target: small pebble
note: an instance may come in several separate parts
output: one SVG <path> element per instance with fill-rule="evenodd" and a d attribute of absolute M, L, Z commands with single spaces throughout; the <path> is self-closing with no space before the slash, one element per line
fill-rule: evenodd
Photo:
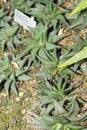
<path fill-rule="evenodd" d="M 4 130 L 8 130 L 9 128 L 9 124 L 5 125 L 5 126 Z"/>
<path fill-rule="evenodd" d="M 22 112 L 22 114 L 25 114 L 26 113 L 26 109 L 23 109 Z"/>
<path fill-rule="evenodd" d="M 7 110 L 6 113 L 12 112 L 13 110 L 11 106 L 7 106 Z"/>
<path fill-rule="evenodd" d="M 82 92 L 82 97 L 86 102 L 87 100 L 87 92 L 83 93 Z"/>
<path fill-rule="evenodd" d="M 17 97 L 16 96 L 16 101 L 19 102 L 21 100 Z"/>
<path fill-rule="evenodd" d="M 26 98 L 25 101 L 28 101 L 30 99 Z"/>
<path fill-rule="evenodd" d="M 2 105 L 6 105 L 7 101 L 4 97 L 2 100 L 1 98 L 1 103 Z"/>
<path fill-rule="evenodd" d="M 23 97 L 24 93 L 22 92 L 20 92 L 19 95 L 19 97 Z"/>
<path fill-rule="evenodd" d="M 16 121 L 15 117 L 11 117 L 10 120 L 12 124 L 16 125 L 17 123 L 17 119 Z"/>
<path fill-rule="evenodd" d="M 6 94 L 6 93 L 3 92 L 1 95 L 4 97 L 8 96 Z"/>

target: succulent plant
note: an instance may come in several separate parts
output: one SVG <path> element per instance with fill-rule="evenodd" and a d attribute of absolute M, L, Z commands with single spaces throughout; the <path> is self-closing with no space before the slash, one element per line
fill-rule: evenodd
<path fill-rule="evenodd" d="M 1 26 L 0 35 L 0 43 L 2 47 L 3 52 L 6 48 L 7 47 L 8 49 L 12 49 L 10 48 L 14 49 L 14 44 L 13 40 L 14 42 L 14 37 L 17 32 L 18 28 L 18 26 L 16 25 L 12 26 L 10 25 L 6 22 L 4 22 L 4 28 L 2 24 Z"/>
<path fill-rule="evenodd" d="M 0 10 L 0 20 L 6 15 L 6 11 L 5 13 L 2 7 Z"/>
<path fill-rule="evenodd" d="M 62 77 L 56 76 L 56 80 L 55 78 L 52 82 L 52 79 L 49 80 L 49 78 L 47 81 L 46 76 L 44 80 L 42 79 L 41 81 L 39 90 L 36 90 L 38 93 L 39 94 L 46 96 L 51 97 L 57 100 L 59 100 L 63 99 L 66 95 L 67 93 L 68 95 L 68 90 L 69 92 L 71 87 L 72 90 L 73 86 L 71 86 L 73 85 L 69 86 L 68 85 L 69 89 L 67 89 L 67 85 L 69 84 L 67 83 L 69 79 L 67 78 L 69 78 L 66 74 L 66 79 Z M 53 83 L 50 83 L 51 82 Z"/>
<path fill-rule="evenodd" d="M 55 6 L 57 5 L 52 2 L 50 0 L 47 5 L 44 5 L 40 3 L 41 4 L 37 3 L 36 4 L 34 8 L 30 8 L 28 12 L 26 12 L 32 16 L 36 17 L 38 21 L 43 21 L 43 23 L 51 23 L 51 25 L 53 25 L 56 30 L 57 23 L 58 25 L 59 21 L 61 24 L 67 25 L 67 23 L 63 15 L 62 14 L 68 11 L 66 10 L 61 10 L 57 8 L 59 7 Z"/>
<path fill-rule="evenodd" d="M 87 24 L 87 20 L 86 22 L 87 16 L 87 12 L 86 14 L 87 10 L 87 9 L 86 9 L 82 10 L 82 11 L 78 13 L 73 16 L 72 15 L 70 16 L 71 15 L 66 15 L 66 19 L 71 20 L 72 20 L 71 24 L 69 25 L 68 30 L 73 29 L 77 29 L 81 31 L 86 28 Z"/>
<path fill-rule="evenodd" d="M 49 130 L 49 129 L 56 130 L 56 129 L 63 130 L 68 130 L 66 129 L 73 130 L 83 130 L 81 129 L 86 128 L 86 126 L 76 125 L 78 123 L 85 121 L 87 118 L 87 112 L 81 112 L 81 114 L 79 118 L 78 116 L 80 112 L 80 105 L 83 105 L 84 103 L 84 101 L 79 98 L 81 97 L 76 97 L 74 92 L 73 94 L 72 91 L 75 86 L 75 85 L 68 86 L 68 76 L 66 80 L 66 76 L 62 78 L 59 75 L 56 82 L 54 81 L 47 80 L 46 77 L 41 83 L 39 90 L 35 90 L 38 92 L 38 97 L 39 95 L 40 99 L 38 103 L 34 105 L 30 112 L 30 117 L 32 120 L 34 124 L 33 126 L 37 128 L 40 128 L 44 130 L 46 129 Z M 39 111 L 39 115 L 34 113 L 34 110 L 37 111 L 35 110 Z"/>
<path fill-rule="evenodd" d="M 56 72 L 57 70 L 58 58 L 56 53 L 56 49 L 54 49 L 53 53 L 52 51 L 50 52 L 49 50 L 49 52 L 46 50 L 45 49 L 43 55 L 38 56 L 38 57 L 41 62 L 42 66 L 49 74 L 54 75 L 56 75 L 54 74 L 58 72 Z M 61 48 L 59 45 L 59 50 Z"/>
<path fill-rule="evenodd" d="M 81 64 L 86 58 L 86 49 L 85 51 L 87 44 L 87 40 L 85 40 L 87 39 L 83 40 L 79 38 L 75 38 L 76 42 L 77 42 L 74 46 L 72 45 L 66 48 L 67 47 L 57 46 L 56 48 L 56 52 L 55 50 L 52 52 L 53 51 L 49 52 L 46 50 L 45 49 L 43 56 L 44 54 L 44 57 L 40 56 L 39 57 L 40 60 L 42 64 L 43 68 L 46 68 L 44 69 L 49 71 L 48 72 L 52 74 L 52 67 L 54 71 L 54 72 L 58 72 L 59 75 L 62 71 L 64 75 L 64 73 L 71 74 L 73 72 L 80 73 L 80 71 L 78 71 L 78 69 Z M 64 62 L 64 64 L 67 63 L 67 65 L 64 65 L 64 67 L 59 67 L 62 65 L 63 65 Z M 78 56 L 79 54 L 79 58 Z M 52 62 L 53 60 L 53 64 Z"/>
<path fill-rule="evenodd" d="M 53 130 L 83 130 L 84 127 L 82 126 L 77 125 L 69 123 L 69 124 L 64 125 L 57 123 L 50 129 Z"/>
<path fill-rule="evenodd" d="M 63 105 L 64 101 L 62 100 L 59 102 L 56 101 L 51 98 L 52 97 L 48 98 L 44 97 L 38 104 L 35 109 L 39 106 L 39 112 L 40 112 L 39 116 L 33 112 L 31 111 L 30 117 L 32 120 L 34 124 L 33 123 L 33 127 L 35 124 L 35 128 L 40 128 L 44 130 L 47 129 L 47 130 L 55 128 L 55 130 L 59 128 L 62 128 L 58 130 L 68 130 L 66 129 L 73 130 L 83 130 L 81 129 L 86 128 L 86 126 L 76 125 L 77 123 L 82 122 L 87 119 L 86 116 L 87 116 L 87 112 L 85 112 L 82 116 L 78 118 L 77 116 L 79 112 L 79 107 L 78 103 L 75 98 L 71 97 L 72 98 L 70 103 L 66 103 L 68 104 L 66 105 L 69 111 L 67 111 Z M 68 101 L 70 99 L 69 97 Z M 34 109 L 32 109 L 33 110 L 34 112 Z M 73 118 L 72 116 L 73 114 Z"/>
<path fill-rule="evenodd" d="M 75 72 L 79 73 L 78 69 L 81 63 L 81 61 L 79 62 L 77 61 L 75 65 L 71 66 L 67 63 L 66 67 L 62 67 L 62 68 L 60 67 L 63 63 L 68 62 L 66 61 L 70 59 L 68 58 L 74 57 L 75 54 L 77 54 L 76 50 L 75 52 L 76 47 L 75 49 L 71 47 L 73 50 L 71 50 L 71 49 L 65 52 L 64 53 L 62 49 L 64 49 L 60 46 L 57 46 L 56 49 L 55 49 L 52 51 L 44 50 L 44 53 L 41 55 L 37 56 L 40 61 L 41 61 L 41 65 L 42 67 L 41 71 L 37 72 L 36 76 L 43 76 L 47 77 L 45 76 L 49 77 L 50 74 L 51 77 L 55 77 L 56 74 L 58 74 L 62 76 L 63 75 L 70 74 L 74 74 L 74 72 L 77 73 Z M 70 61 L 69 63 L 72 65 L 72 64 Z M 73 59 L 72 62 L 74 62 Z M 84 59 L 83 57 L 82 60 Z"/>
<path fill-rule="evenodd" d="M 26 11 L 28 7 L 32 7 L 31 6 L 34 2 L 35 1 L 27 0 L 13 0 L 11 3 L 11 7 L 14 12 L 15 9 L 19 9 L 24 12 L 25 12 L 25 9 Z"/>
<path fill-rule="evenodd" d="M 29 68 L 25 69 L 23 69 L 23 61 L 21 62 L 20 60 L 18 65 L 18 63 L 13 61 L 13 59 L 11 59 L 5 52 L 3 59 L 0 59 L 0 84 L 2 87 L 3 88 L 4 87 L 8 96 L 9 96 L 10 92 L 10 90 L 14 91 L 17 95 L 18 93 L 17 87 L 16 84 L 17 78 L 18 76 L 20 80 L 22 78 L 20 77 L 21 75 L 25 77 L 25 79 L 30 79 L 30 77 L 24 74 L 27 72 Z"/>
<path fill-rule="evenodd" d="M 67 35 L 58 35 L 60 36 L 56 35 L 50 35 L 48 34 L 48 30 L 47 25 L 43 25 L 42 22 L 40 25 L 39 23 L 35 29 L 32 29 L 32 37 L 31 37 L 27 39 L 22 40 L 20 44 L 19 42 L 19 45 L 23 45 L 23 44 L 27 46 L 23 52 L 19 55 L 18 59 L 30 54 L 33 60 L 38 56 L 36 55 L 42 55 L 44 51 L 45 48 L 47 51 L 50 51 L 54 49 L 56 45 L 56 42 L 66 36 Z"/>
<path fill-rule="evenodd" d="M 87 58 L 86 54 L 87 52 L 87 46 L 85 47 L 80 51 L 73 56 L 69 59 L 63 63 L 61 63 L 58 65 L 58 69 L 62 69 L 66 68 L 66 67 L 76 63 Z"/>

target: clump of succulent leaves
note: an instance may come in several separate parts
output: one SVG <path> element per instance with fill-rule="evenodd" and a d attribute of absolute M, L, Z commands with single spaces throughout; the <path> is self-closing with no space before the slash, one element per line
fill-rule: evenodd
<path fill-rule="evenodd" d="M 86 14 L 87 9 L 86 9 L 81 12 L 83 13 L 79 13 L 74 16 L 69 16 L 71 20 L 72 18 L 73 21 L 69 27 L 68 28 L 68 29 L 72 29 L 75 28 L 81 31 L 82 30 L 87 27 L 87 20 L 86 22 L 87 16 L 87 12 Z M 67 17 L 67 16 L 66 15 L 66 17 Z M 76 19 L 77 19 L 77 20 L 76 21 Z"/>
<path fill-rule="evenodd" d="M 14 45 L 14 36 L 17 34 L 18 30 L 18 25 L 16 24 L 13 25 L 12 23 L 12 19 L 10 15 L 8 17 L 8 9 L 7 11 L 3 8 L 1 8 L 0 11 L 0 44 L 2 48 L 2 51 L 5 51 L 5 49 L 14 49 L 15 48 Z"/>
<path fill-rule="evenodd" d="M 23 58 L 25 56 L 30 54 L 30 55 L 33 61 L 38 55 L 42 55 L 43 54 L 45 49 L 48 51 L 54 50 L 55 46 L 56 48 L 56 45 L 58 49 L 58 46 L 56 44 L 56 43 L 67 35 L 63 34 L 65 35 L 59 35 L 55 33 L 55 35 L 52 34 L 53 31 L 49 32 L 49 29 L 52 27 L 49 27 L 46 23 L 45 25 L 42 23 L 40 23 L 40 25 L 39 23 L 35 29 L 31 29 L 32 31 L 32 36 L 30 38 L 22 40 L 23 41 L 19 41 L 18 37 L 16 40 L 17 40 L 17 43 L 15 44 L 19 45 L 17 44 L 22 45 L 26 45 L 26 47 L 24 51 L 19 55 L 18 59 Z M 60 45 L 59 47 L 60 48 Z"/>
<path fill-rule="evenodd" d="M 42 68 L 41 72 L 39 72 L 35 75 L 38 76 L 42 76 L 42 79 L 40 85 L 40 89 L 35 91 L 39 92 L 38 93 L 40 100 L 37 104 L 37 105 L 32 108 L 30 116 L 36 128 L 45 129 L 50 130 L 48 129 L 55 130 L 82 130 L 87 128 L 87 126 L 81 126 L 80 123 L 85 121 L 87 120 L 86 115 L 87 117 L 87 112 L 84 110 L 81 111 L 81 106 L 84 106 L 85 101 L 81 99 L 81 97 L 76 96 L 76 94 L 84 92 L 86 92 L 86 90 L 72 91 L 79 85 L 73 84 L 69 85 L 69 77 L 68 77 L 73 71 L 78 73 L 79 72 L 78 69 L 81 63 L 84 62 L 84 58 L 86 61 L 87 56 L 86 55 L 87 49 L 86 44 L 87 46 L 87 40 L 84 40 L 78 39 L 78 43 L 74 46 L 69 47 L 71 48 L 66 49 L 62 47 L 61 46 L 57 48 L 50 51 L 45 49 L 43 55 L 36 56 L 38 57 L 38 58 L 41 62 Z M 32 112 L 33 111 L 37 109 L 35 108 L 39 108 L 39 115 Z M 74 27 L 74 28 L 79 25 L 79 24 L 75 26 Z M 83 23 L 82 21 L 81 25 Z M 48 75 L 51 74 L 51 76 Z"/>
<path fill-rule="evenodd" d="M 26 12 L 28 9 L 29 8 L 32 6 L 33 6 L 34 2 L 34 0 L 13 0 L 11 3 L 11 8 L 14 13 L 15 8 L 20 10 L 24 12 Z"/>
<path fill-rule="evenodd" d="M 34 106 L 33 107 L 30 112 L 30 117 L 33 121 L 37 129 L 42 129 L 46 130 L 44 129 L 50 130 L 48 129 L 55 130 L 64 130 L 62 129 L 68 130 L 66 129 L 73 130 L 81 130 L 86 127 L 78 125 L 76 124 L 78 124 L 86 120 L 87 120 L 87 112 L 85 111 L 81 112 L 81 113 L 80 117 L 78 117 L 80 110 L 80 105 L 82 105 L 83 106 L 85 102 L 79 97 L 77 97 L 76 98 L 75 93 L 80 93 L 80 91 L 74 91 L 74 93 L 71 91 L 77 86 L 74 84 L 69 85 L 69 77 L 66 75 L 62 77 L 58 76 L 57 76 L 55 80 L 49 80 L 45 78 L 41 80 L 40 88 L 39 90 L 35 90 L 37 91 L 40 98 L 40 101 Z M 33 113 L 34 110 L 37 110 L 37 113 L 39 113 L 39 117 L 37 114 Z"/>
<path fill-rule="evenodd" d="M 27 80 L 31 78 L 27 75 L 26 76 L 26 72 L 29 70 L 29 66 L 25 68 L 23 68 L 24 64 L 26 61 L 21 61 L 21 60 L 17 62 L 14 61 L 14 56 L 12 57 L 8 55 L 10 54 L 4 53 L 3 59 L 2 57 L 0 60 L 0 87 L 1 85 L 0 90 L 4 88 L 5 88 L 6 92 L 9 97 L 11 89 L 14 93 L 15 91 L 15 94 L 18 94 L 18 89 L 16 85 L 17 79 L 18 77 L 18 80 Z"/>
<path fill-rule="evenodd" d="M 42 55 L 37 56 L 38 58 L 41 62 L 42 67 L 40 71 L 35 74 L 37 76 L 47 76 L 47 77 L 51 76 L 55 77 L 56 74 L 63 75 L 66 73 L 66 74 L 81 73 L 81 70 L 78 70 L 78 69 L 82 63 L 87 58 L 86 54 L 85 56 L 87 49 L 86 51 L 87 41 L 86 39 L 84 40 L 77 38 L 76 40 L 77 44 L 73 46 L 73 45 L 67 48 L 64 48 L 60 46 L 56 46 L 58 47 L 50 51 L 48 51 L 45 49 Z M 72 65 L 73 63 L 73 67 Z"/>
<path fill-rule="evenodd" d="M 56 50 L 50 52 L 44 51 L 46 52 L 42 55 L 44 56 L 39 56 L 39 60 L 41 61 L 42 65 L 42 70 L 35 75 L 38 76 L 42 77 L 41 81 L 40 82 L 40 89 L 35 91 L 38 93 L 40 100 L 33 108 L 30 115 L 31 118 L 35 124 L 36 128 L 46 129 L 50 130 L 49 129 L 55 130 L 57 129 L 61 130 L 63 129 L 67 130 L 67 129 L 71 130 L 75 129 L 77 130 L 81 130 L 87 127 L 77 125 L 86 120 L 87 120 L 86 116 L 87 112 L 85 112 L 85 109 L 82 113 L 80 110 L 80 105 L 83 106 L 85 102 L 80 97 L 76 97 L 76 94 L 81 93 L 85 93 L 87 90 L 75 90 L 78 86 L 78 84 L 69 84 L 70 82 L 69 78 L 69 74 L 73 74 L 71 73 L 76 72 L 78 73 L 78 67 L 80 66 L 81 62 L 76 64 L 72 67 L 67 68 L 67 66 L 71 66 L 70 65 L 75 63 L 75 59 L 79 61 L 79 60 L 83 55 L 86 56 L 82 53 L 85 52 L 86 55 L 86 52 L 84 51 L 84 45 L 85 47 L 87 43 L 86 39 L 85 41 L 81 41 L 81 39 L 75 46 L 75 49 L 73 46 L 69 48 L 67 52 L 61 55 L 60 56 L 58 60 L 58 54 L 57 56 Z M 66 69 L 61 72 L 63 73 L 58 73 L 62 71 L 60 69 L 60 65 L 63 65 L 64 64 L 64 65 Z M 32 112 L 33 111 L 37 109 L 35 108 L 39 108 L 39 117 L 37 114 L 33 113 Z M 80 118 L 79 116 L 78 118 L 80 112 L 81 114 Z M 78 55 L 77 57 L 78 54 L 80 56 L 77 59 Z M 65 68 L 62 66 L 63 70 Z M 78 49 L 76 49 L 77 46 Z M 59 66 L 59 68 L 56 67 Z M 83 59 L 84 61 L 84 56 Z M 73 91 L 74 88 L 74 93 Z M 67 59 L 68 57 L 68 61 Z"/>
<path fill-rule="evenodd" d="M 68 16 L 70 20 L 71 18 L 73 21 L 69 27 L 68 29 L 72 29 L 75 28 L 81 31 L 82 30 L 87 27 L 87 20 L 86 22 L 87 16 L 87 12 L 86 14 L 87 10 L 87 6 L 86 2 L 87 2 L 86 0 L 82 0 L 80 3 L 78 0 L 74 8 L 73 7 L 73 11 L 69 14 L 71 15 L 66 15 L 66 20 Z"/>
<path fill-rule="evenodd" d="M 14 47 L 14 37 L 18 29 L 18 26 L 16 25 L 12 26 L 5 22 L 6 23 L 2 23 L 5 24 L 1 26 L 0 35 L 0 43 L 2 47 L 3 52 L 6 48 L 7 47 L 9 49 L 13 49 Z"/>
<path fill-rule="evenodd" d="M 60 44 L 60 39 L 61 41 L 68 36 L 66 33 L 59 34 L 59 31 L 64 28 L 69 31 L 73 29 L 81 32 L 87 25 L 87 20 L 86 22 L 87 17 L 86 6 L 82 7 L 80 3 L 80 9 L 75 11 L 70 14 L 71 10 L 67 9 L 67 10 L 61 5 L 66 1 L 60 0 L 56 0 L 58 1 L 52 0 L 13 0 L 11 3 L 7 2 L 10 6 L 10 11 L 3 8 L 0 9 L 0 44 L 2 48 L 3 52 L 3 57 L 0 58 L 0 89 L 5 88 L 8 96 L 11 90 L 18 94 L 18 90 L 17 81 L 24 80 L 28 80 L 32 78 L 28 74 L 29 70 L 33 65 L 39 67 L 39 71 L 31 76 L 39 76 L 39 86 L 37 90 L 34 86 L 34 90 L 38 93 L 39 100 L 36 105 L 33 106 L 30 111 L 30 117 L 33 123 L 32 126 L 38 129 L 47 130 L 87 130 L 87 125 L 82 125 L 87 119 L 87 112 L 85 106 L 84 108 L 85 101 L 80 94 L 87 92 L 87 89 L 81 89 L 79 82 L 75 83 L 71 82 L 71 77 L 77 75 L 84 75 L 83 72 L 87 71 L 87 38 L 83 39 L 80 38 L 79 35 L 75 39 L 76 43 L 75 45 L 65 46 Z M 32 31 L 27 35 L 22 33 L 22 28 L 15 24 L 14 25 L 13 16 L 15 8 L 20 10 L 28 16 L 34 16 L 37 23 L 36 28 L 28 28 Z M 12 52 L 8 50 L 16 49 L 22 47 L 22 45 L 25 49 L 21 51 L 23 52 L 17 54 L 17 55 Z M 86 0 L 82 0 L 82 4 L 86 2 Z M 74 2 L 73 0 L 70 2 Z"/>
<path fill-rule="evenodd" d="M 51 1 L 49 1 L 48 4 L 45 5 L 41 3 L 36 3 L 34 7 L 30 8 L 27 12 L 27 14 L 28 14 L 35 17 L 37 20 L 38 21 L 42 21 L 43 23 L 47 23 L 48 25 L 48 23 L 52 25 L 53 25 L 54 31 L 56 31 L 58 23 L 59 24 L 61 24 L 59 25 L 63 24 L 63 26 L 68 24 L 67 23 L 63 15 L 61 14 L 63 14 L 68 11 L 64 9 L 62 10 L 58 9 L 57 5 L 55 4 Z"/>
<path fill-rule="evenodd" d="M 5 16 L 6 12 L 5 13 L 2 7 L 0 10 L 0 22 L 4 16 Z"/>

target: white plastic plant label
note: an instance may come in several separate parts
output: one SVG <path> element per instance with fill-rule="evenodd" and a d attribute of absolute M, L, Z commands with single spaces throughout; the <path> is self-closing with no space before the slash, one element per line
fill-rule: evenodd
<path fill-rule="evenodd" d="M 28 30 L 29 31 L 30 31 L 29 27 L 35 28 L 36 26 L 36 21 L 32 18 L 29 17 L 20 11 L 16 9 L 15 10 L 14 21 L 18 23 L 19 25 L 23 26 L 23 28 Z"/>
<path fill-rule="evenodd" d="M 6 1 L 8 0 L 3 0 L 4 3 L 8 2 Z"/>

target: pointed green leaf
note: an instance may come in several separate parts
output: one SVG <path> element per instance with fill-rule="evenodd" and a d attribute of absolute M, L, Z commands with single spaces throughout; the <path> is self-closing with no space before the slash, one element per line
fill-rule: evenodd
<path fill-rule="evenodd" d="M 76 7 L 72 12 L 70 15 L 71 16 L 86 8 L 87 8 L 87 0 L 82 0 Z"/>
<path fill-rule="evenodd" d="M 18 90 L 16 86 L 16 82 L 15 79 L 14 79 L 11 84 L 11 89 L 17 96 L 18 94 Z"/>
<path fill-rule="evenodd" d="M 87 46 L 85 47 L 80 51 L 66 61 L 65 62 L 58 65 L 58 70 L 61 69 L 66 68 L 66 67 L 76 63 L 82 60 L 87 58 Z"/>
<path fill-rule="evenodd" d="M 81 130 L 85 127 L 83 126 L 73 124 L 69 123 L 71 124 L 67 124 L 66 126 L 73 130 Z"/>
<path fill-rule="evenodd" d="M 58 123 L 57 123 L 53 126 L 52 126 L 51 130 L 63 130 L 63 125 Z"/>
<path fill-rule="evenodd" d="M 4 85 L 4 87 L 6 91 L 7 96 L 11 95 L 10 94 L 10 86 L 12 82 L 12 79 L 9 78 Z"/>

